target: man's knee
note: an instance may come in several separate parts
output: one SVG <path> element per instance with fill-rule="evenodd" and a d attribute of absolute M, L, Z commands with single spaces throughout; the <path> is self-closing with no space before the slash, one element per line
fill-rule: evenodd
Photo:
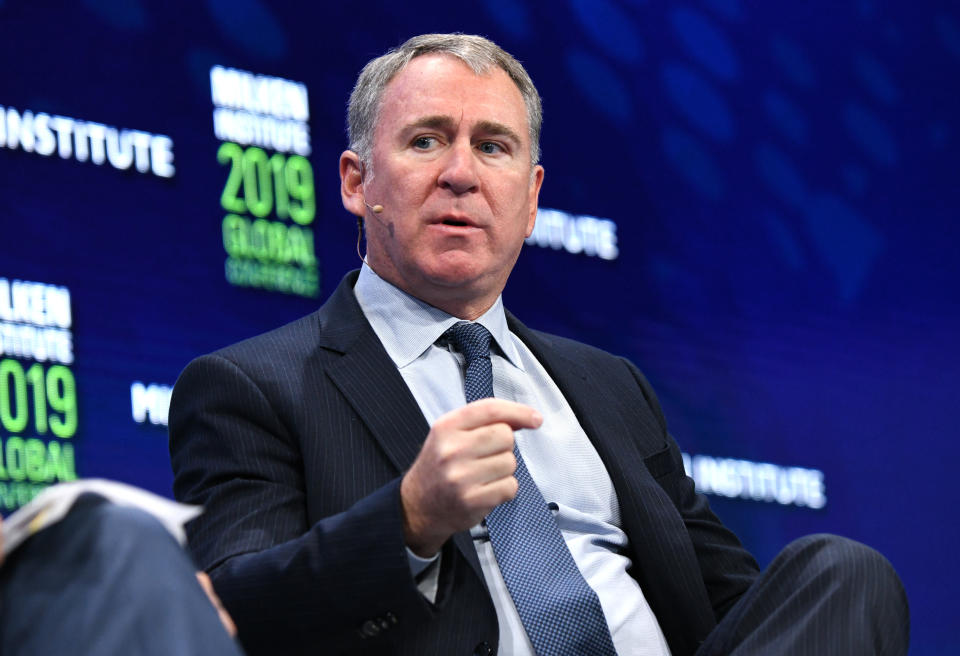
<path fill-rule="evenodd" d="M 834 535 L 814 534 L 795 540 L 784 548 L 745 596 L 723 621 L 729 626 L 715 641 L 716 650 L 708 653 L 728 653 L 734 644 L 744 645 L 745 653 L 795 653 L 784 647 L 784 651 L 772 652 L 772 645 L 799 645 L 802 653 L 882 654 L 886 656 L 905 654 L 909 640 L 909 612 L 903 585 L 889 561 L 877 551 L 856 541 Z M 823 649 L 813 653 L 808 647 L 818 643 Z"/>
<path fill-rule="evenodd" d="M 108 503 L 104 503 L 91 508 L 89 518 L 97 523 L 101 530 L 110 535 L 127 534 L 135 538 L 152 540 L 161 535 L 168 539 L 170 537 L 157 519 L 143 511 L 135 508 Z"/>
<path fill-rule="evenodd" d="M 798 539 L 790 543 L 781 553 L 780 558 L 799 560 L 805 568 L 836 580 L 863 580 L 866 585 L 878 585 L 902 592 L 903 587 L 898 575 L 888 560 L 875 549 L 854 540 L 831 534 L 813 534 Z"/>
<path fill-rule="evenodd" d="M 909 607 L 903 584 L 890 562 L 878 551 L 861 543 L 840 536 L 825 534 L 816 534 L 803 537 L 789 544 L 778 557 L 794 561 L 794 566 L 799 565 L 799 571 L 803 572 L 799 584 L 819 589 L 854 608 L 860 608 L 863 612 L 893 629 L 901 627 L 906 637 L 909 632 Z"/>
<path fill-rule="evenodd" d="M 128 549 L 140 552 L 149 552 L 156 549 L 167 550 L 180 550 L 175 540 L 156 518 L 143 511 L 136 508 L 122 506 L 111 503 L 97 503 L 81 509 L 77 514 L 76 520 L 91 530 L 97 536 L 97 542 L 115 556 L 120 551 Z"/>
<path fill-rule="evenodd" d="M 139 509 L 117 505 L 97 499 L 84 501 L 73 508 L 65 521 L 69 521 L 66 532 L 54 537 L 64 540 L 61 545 L 69 544 L 74 568 L 77 558 L 84 560 L 89 574 L 105 582 L 133 577 L 138 580 L 153 581 L 162 587 L 169 577 L 178 578 L 193 573 L 194 567 L 189 557 L 161 523 L 154 517 Z"/>

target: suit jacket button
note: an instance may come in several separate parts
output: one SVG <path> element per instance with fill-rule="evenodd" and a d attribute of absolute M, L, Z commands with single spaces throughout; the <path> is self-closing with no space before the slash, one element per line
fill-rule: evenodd
<path fill-rule="evenodd" d="M 473 652 L 474 656 L 493 656 L 494 652 L 492 648 L 488 642 L 484 641 L 476 645 Z"/>
<path fill-rule="evenodd" d="M 361 627 L 360 632 L 362 636 L 366 638 L 371 637 L 378 635 L 381 629 L 377 622 L 373 620 L 367 620 Z"/>

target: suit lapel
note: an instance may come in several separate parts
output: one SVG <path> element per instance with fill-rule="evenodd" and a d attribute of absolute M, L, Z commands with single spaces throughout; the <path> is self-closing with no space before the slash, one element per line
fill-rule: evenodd
<path fill-rule="evenodd" d="M 328 366 L 327 374 L 349 403 L 401 475 L 409 468 L 418 454 L 430 428 L 410 390 L 362 312 L 352 291 L 358 274 L 354 271 L 347 275 L 320 311 L 320 347 L 342 355 Z M 469 531 L 462 531 L 452 537 L 485 586 L 485 581 Z"/>
<path fill-rule="evenodd" d="M 347 276 L 320 311 L 321 331 L 320 347 L 340 353 L 340 357 L 327 366 L 328 375 L 354 409 L 399 472 L 405 472 L 415 459 L 430 428 L 402 377 L 362 313 L 352 291 L 357 276 L 355 271 Z"/>

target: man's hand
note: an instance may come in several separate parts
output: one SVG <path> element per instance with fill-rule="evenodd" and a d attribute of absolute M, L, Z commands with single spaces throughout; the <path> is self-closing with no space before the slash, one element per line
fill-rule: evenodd
<path fill-rule="evenodd" d="M 235 637 L 237 633 L 236 627 L 232 619 L 219 598 L 214 589 L 211 581 L 207 573 L 201 571 L 196 573 L 197 578 L 201 586 L 214 607 L 217 611 L 221 622 L 230 636 Z"/>
<path fill-rule="evenodd" d="M 540 427 L 543 419 L 539 412 L 528 406 L 500 399 L 489 398 L 476 401 L 442 416 L 434 423 L 417 458 L 401 482 L 401 497 L 404 514 L 405 542 L 415 554 L 428 558 L 436 553 L 453 533 L 475 526 L 494 507 L 513 498 L 519 485 L 513 475 L 517 463 L 513 454 L 515 430 Z"/>

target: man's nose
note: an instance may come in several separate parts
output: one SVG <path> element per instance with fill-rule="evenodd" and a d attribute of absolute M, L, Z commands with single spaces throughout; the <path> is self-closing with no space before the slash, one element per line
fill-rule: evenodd
<path fill-rule="evenodd" d="M 451 190 L 454 194 L 459 195 L 476 190 L 479 180 L 477 173 L 475 155 L 472 144 L 456 143 L 447 151 L 438 179 L 438 185 L 442 188 Z"/>

